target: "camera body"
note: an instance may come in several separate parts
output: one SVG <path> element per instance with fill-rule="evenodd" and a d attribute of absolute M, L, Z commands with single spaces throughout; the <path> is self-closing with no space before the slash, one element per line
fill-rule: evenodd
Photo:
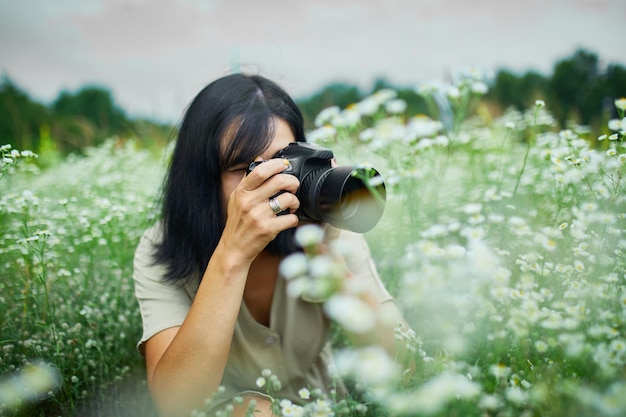
<path fill-rule="evenodd" d="M 332 150 L 304 142 L 294 142 L 276 153 L 272 158 L 281 158 L 289 160 L 289 164 L 283 173 L 294 175 L 300 180 L 300 186 L 295 193 L 300 202 L 300 207 L 296 213 L 300 220 L 328 223 L 338 228 L 363 233 L 370 230 L 378 223 L 384 210 L 386 196 L 384 183 L 379 173 L 373 168 L 366 168 L 351 166 L 331 166 L 334 155 Z M 248 173 L 262 162 L 257 161 L 250 164 Z"/>

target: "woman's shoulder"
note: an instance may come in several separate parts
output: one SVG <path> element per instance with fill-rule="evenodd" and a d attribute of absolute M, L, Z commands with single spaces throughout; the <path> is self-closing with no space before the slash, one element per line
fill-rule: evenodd
<path fill-rule="evenodd" d="M 194 297 L 199 281 L 199 277 L 195 274 L 180 280 L 178 283 L 170 283 L 165 280 L 166 270 L 166 265 L 158 261 L 156 255 L 157 248 L 163 238 L 163 230 L 161 222 L 157 222 L 144 231 L 141 237 L 135 252 L 134 263 L 134 278 L 136 282 L 150 282 L 154 285 L 164 288 L 169 288 L 173 291 L 184 291 L 190 297 Z"/>
<path fill-rule="evenodd" d="M 140 240 L 139 244 L 148 244 L 157 245 L 162 241 L 163 237 L 163 227 L 161 221 L 157 221 L 151 226 L 144 230 Z"/>

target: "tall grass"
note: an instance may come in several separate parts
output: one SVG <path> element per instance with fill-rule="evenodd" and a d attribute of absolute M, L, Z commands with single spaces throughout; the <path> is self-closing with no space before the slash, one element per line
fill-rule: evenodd
<path fill-rule="evenodd" d="M 0 408 L 0 415 L 16 408 L 24 415 L 140 415 L 151 410 L 148 398 L 138 399 L 145 390 L 141 375 L 143 363 L 134 347 L 140 333 L 141 323 L 133 293 L 132 278 L 132 256 L 141 231 L 150 219 L 153 201 L 162 173 L 159 163 L 147 153 L 135 150 L 133 143 L 121 144 L 111 140 L 96 149 L 90 149 L 84 157 L 70 156 L 61 164 L 41 172 L 34 166 L 22 164 L 20 172 L 12 175 L 7 171 L 1 179 L 3 192 L 0 198 L 0 277 L 0 302 L 3 308 L 0 322 L 1 374 L 6 377 L 0 388 L 0 398 L 6 405 Z M 59 379 L 44 372 L 41 376 L 46 384 L 30 383 L 23 370 L 42 363 L 52 365 L 59 373 Z M 40 400 L 34 404 L 27 404 L 31 396 Z"/>
<path fill-rule="evenodd" d="M 335 150 L 341 164 L 373 165 L 383 174 L 387 189 L 387 209 L 379 225 L 367 235 L 379 271 L 412 329 L 397 328 L 397 342 L 406 346 L 409 357 L 393 361 L 377 348 L 350 349 L 337 331 L 337 371 L 352 383 L 353 395 L 347 401 L 324 397 L 303 387 L 304 406 L 277 400 L 276 409 L 284 415 L 469 416 L 622 415 L 626 410 L 626 217 L 624 119 L 612 120 L 600 141 L 581 125 L 558 131 L 543 101 L 525 112 L 509 111 L 495 120 L 485 115 L 479 99 L 487 88 L 480 72 L 462 75 L 453 85 L 429 85 L 418 88 L 431 105 L 431 116 L 403 116 L 403 104 L 391 90 L 383 90 L 346 109 L 330 108 L 321 113 L 309 138 Z M 132 257 L 139 235 L 153 219 L 152 205 L 163 171 L 163 162 L 132 145 L 111 141 L 81 157 L 73 157 L 41 172 L 26 163 L 12 173 L 14 162 L 5 162 L 0 180 L 0 252 L 1 350 L 0 414 L 45 415 L 150 415 L 154 413 L 146 395 L 143 363 L 134 347 L 142 329 L 132 289 Z M 258 383 L 270 391 L 276 383 L 268 369 Z M 417 364 L 415 372 L 404 372 L 406 358 Z M 620 117 L 624 118 L 622 102 L 617 101 Z"/>
<path fill-rule="evenodd" d="M 396 294 L 396 300 L 416 334 L 399 332 L 399 340 L 411 344 L 419 370 L 402 385 L 390 379 L 382 383 L 373 377 L 365 398 L 378 404 L 390 415 L 622 415 L 626 410 L 626 234 L 626 205 L 624 119 L 608 122 L 614 130 L 596 139 L 584 125 L 558 131 L 543 101 L 525 112 L 509 111 L 493 122 L 477 116 L 459 120 L 459 115 L 471 114 L 484 90 L 479 73 L 459 79 L 455 85 L 423 88 L 427 100 L 448 92 L 449 106 L 438 106 L 450 116 L 449 124 L 422 115 L 407 120 L 392 113 L 395 93 L 383 91 L 364 102 L 346 110 L 331 109 L 318 120 L 320 127 L 314 136 L 327 145 L 342 150 L 343 156 L 354 163 L 365 158 L 383 171 L 388 187 L 388 206 L 382 223 L 368 235 L 379 269 Z M 624 99 L 616 101 L 621 119 L 624 115 Z M 367 386 L 367 376 L 356 370 L 354 375 Z M 360 358 L 358 368 L 371 368 Z"/>

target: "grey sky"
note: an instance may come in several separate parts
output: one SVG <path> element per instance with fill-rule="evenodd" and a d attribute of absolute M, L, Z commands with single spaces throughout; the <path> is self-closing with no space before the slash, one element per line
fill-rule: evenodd
<path fill-rule="evenodd" d="M 584 47 L 598 54 L 603 61 L 626 64 L 626 1 L 622 0 L 323 0 L 317 1 L 277 0 L 0 0 L 0 69 L 32 95 L 46 102 L 53 100 L 61 89 L 73 90 L 88 83 L 95 83 L 111 88 L 117 102 L 130 114 L 176 121 L 198 90 L 233 67 L 259 72 L 276 80 L 296 97 L 307 96 L 331 81 L 346 81 L 369 89 L 376 77 L 384 77 L 394 84 L 412 86 L 421 81 L 444 78 L 455 69 L 469 65 L 494 70 L 504 67 L 521 72 L 532 69 L 548 74 L 557 60 L 571 56 L 577 47 Z"/>

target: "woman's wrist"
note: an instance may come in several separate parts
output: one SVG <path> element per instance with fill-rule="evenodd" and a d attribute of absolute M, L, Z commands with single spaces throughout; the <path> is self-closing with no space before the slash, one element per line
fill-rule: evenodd
<path fill-rule="evenodd" d="M 239 250 L 235 247 L 230 247 L 222 242 L 220 242 L 217 246 L 211 258 L 211 261 L 215 261 L 215 263 L 224 274 L 228 275 L 240 273 L 245 271 L 247 275 L 247 272 L 254 258 L 251 258 Z"/>

